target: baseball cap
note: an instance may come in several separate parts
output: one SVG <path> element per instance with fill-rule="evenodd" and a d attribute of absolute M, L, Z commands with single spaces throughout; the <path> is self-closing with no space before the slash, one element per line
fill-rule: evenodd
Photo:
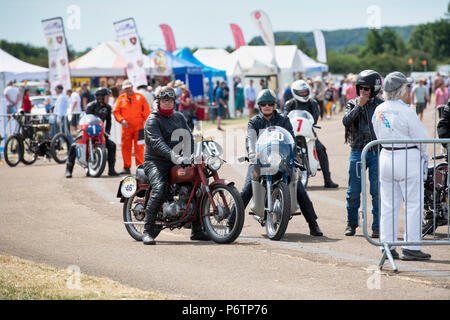
<path fill-rule="evenodd" d="M 59 84 L 54 88 L 57 89 L 63 90 L 63 86 L 60 84 Z"/>
<path fill-rule="evenodd" d="M 384 81 L 383 88 L 384 91 L 389 92 L 399 89 L 401 86 L 408 83 L 408 79 L 405 76 L 405 75 L 400 72 L 393 72 L 389 74 L 388 74 L 385 79 Z"/>
<path fill-rule="evenodd" d="M 122 89 L 124 89 L 128 88 L 133 87 L 133 85 L 131 81 L 130 80 L 126 80 L 122 82 Z"/>

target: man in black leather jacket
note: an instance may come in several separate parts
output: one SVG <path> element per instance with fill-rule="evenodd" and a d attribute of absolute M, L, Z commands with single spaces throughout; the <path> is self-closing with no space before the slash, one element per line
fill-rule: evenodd
<path fill-rule="evenodd" d="M 361 156 L 363 148 L 370 142 L 377 139 L 372 124 L 372 117 L 377 106 L 384 102 L 377 97 L 381 87 L 381 76 L 376 72 L 372 70 L 364 70 L 357 77 L 356 86 L 358 97 L 347 102 L 345 114 L 342 120 L 345 127 L 345 142 L 350 143 L 351 149 L 349 161 L 349 178 L 347 194 L 347 227 L 345 231 L 345 236 L 353 236 L 358 225 L 358 212 L 360 205 L 361 181 Z M 379 154 L 378 149 L 373 149 L 368 152 L 366 158 L 367 167 L 369 170 L 370 192 L 372 199 L 372 212 L 373 216 L 372 231 L 372 238 L 379 238 L 379 232 L 378 169 L 378 162 Z"/>
<path fill-rule="evenodd" d="M 444 138 L 450 138 L 450 99 L 447 104 L 443 109 L 441 113 L 441 118 L 437 126 L 437 131 L 439 138 L 443 139 Z"/>
<path fill-rule="evenodd" d="M 286 117 L 290 111 L 295 110 L 304 110 L 308 112 L 313 116 L 314 120 L 314 124 L 318 124 L 317 123 L 319 116 L 319 105 L 317 101 L 311 97 L 311 90 L 308 84 L 303 80 L 297 80 L 292 84 L 291 89 L 293 96 L 293 98 L 287 101 L 284 107 L 284 112 Z M 316 148 L 317 154 L 324 179 L 324 184 L 325 188 L 337 188 L 338 184 L 334 183 L 331 178 L 331 174 L 329 168 L 329 162 L 328 157 L 325 146 L 317 138 L 316 143 Z"/>
<path fill-rule="evenodd" d="M 285 128 L 292 136 L 295 139 L 292 126 L 289 119 L 275 110 L 276 96 L 270 89 L 264 89 L 259 93 L 256 101 L 257 105 L 261 112 L 257 115 L 251 118 L 248 124 L 248 128 L 246 140 L 246 144 L 249 155 L 250 164 L 248 170 L 244 186 L 241 195 L 245 208 L 248 204 L 253 195 L 252 190 L 253 171 L 256 161 L 255 145 L 257 136 L 266 128 L 272 126 L 279 126 Z M 323 234 L 317 223 L 317 216 L 311 201 L 299 179 L 297 186 L 297 200 L 303 215 L 309 226 L 311 235 L 316 236 L 322 236 Z"/>
<path fill-rule="evenodd" d="M 187 164 L 191 163 L 191 155 L 194 151 L 194 144 L 193 137 L 185 118 L 180 112 L 174 112 L 174 107 L 176 96 L 175 91 L 170 87 L 167 86 L 162 88 L 156 98 L 157 106 L 157 110 L 152 112 L 145 123 L 144 130 L 145 145 L 144 164 L 144 170 L 150 181 L 152 192 L 146 208 L 146 215 L 142 241 L 146 245 L 152 245 L 156 243 L 153 236 L 155 229 L 155 223 L 157 215 L 161 207 L 165 200 L 166 189 L 172 166 L 183 163 Z M 195 220 L 192 224 L 191 240 L 210 240 L 203 231 L 199 220 Z M 181 144 L 183 144 L 183 156 L 179 155 L 175 148 Z"/>
<path fill-rule="evenodd" d="M 105 145 L 107 150 L 108 162 L 109 176 L 117 176 L 119 175 L 115 170 L 114 166 L 116 161 L 116 147 L 115 143 L 111 140 L 109 138 L 111 127 L 111 119 L 112 109 L 110 105 L 106 103 L 106 99 L 111 93 L 110 89 L 104 88 L 98 88 L 95 93 L 95 100 L 90 102 L 86 107 L 86 114 L 92 114 L 100 118 L 105 124 L 104 132 L 105 134 Z M 80 133 L 72 144 L 69 151 L 68 159 L 66 167 L 66 178 L 71 178 L 75 160 L 76 154 L 76 141 L 83 135 Z"/>

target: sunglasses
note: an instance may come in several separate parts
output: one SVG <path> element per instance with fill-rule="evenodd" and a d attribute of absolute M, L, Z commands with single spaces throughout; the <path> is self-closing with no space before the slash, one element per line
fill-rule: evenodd
<path fill-rule="evenodd" d="M 360 90 L 366 91 L 370 91 L 372 89 L 369 87 L 364 87 L 360 86 Z"/>
<path fill-rule="evenodd" d="M 265 102 L 259 104 L 261 107 L 268 106 L 274 107 L 275 103 L 271 102 L 273 103 L 263 103 Z"/>
<path fill-rule="evenodd" d="M 173 98 L 171 99 L 175 98 L 175 93 L 174 93 L 170 91 L 165 91 L 160 93 L 160 98 Z"/>

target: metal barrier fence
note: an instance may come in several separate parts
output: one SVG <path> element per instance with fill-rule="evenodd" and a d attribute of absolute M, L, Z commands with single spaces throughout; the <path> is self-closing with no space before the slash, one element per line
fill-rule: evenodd
<path fill-rule="evenodd" d="M 379 140 L 373 141 L 366 145 L 361 154 L 361 181 L 362 201 L 363 233 L 368 242 L 373 245 L 383 247 L 381 260 L 378 266 L 381 270 L 384 264 L 387 258 L 396 273 L 398 270 L 390 250 L 394 246 L 417 246 L 450 245 L 450 223 L 449 214 L 450 210 L 449 201 L 450 197 L 449 190 L 449 179 L 447 162 L 447 156 L 450 145 L 450 139 L 418 139 L 416 140 Z M 404 145 L 405 160 L 404 161 L 404 176 L 406 177 L 408 173 L 408 168 L 413 172 L 418 169 L 412 166 L 418 166 L 421 179 L 419 177 L 420 217 L 420 222 L 418 223 L 420 230 L 420 236 L 418 240 L 412 241 L 408 241 L 408 229 L 411 233 L 411 230 L 408 226 L 408 206 L 409 202 L 407 196 L 403 198 L 405 222 L 404 226 L 405 230 L 405 236 L 403 241 L 394 240 L 392 241 L 382 241 L 381 192 L 380 159 L 382 145 L 391 149 L 383 152 L 395 153 L 399 151 L 393 147 L 395 144 L 398 149 L 398 144 Z M 379 156 L 378 161 L 378 201 L 380 228 L 380 236 L 379 241 L 376 241 L 369 236 L 367 229 L 368 222 L 367 203 L 366 156 L 369 151 L 378 151 Z M 416 163 L 408 159 L 408 153 L 413 154 L 412 147 L 415 146 L 421 151 L 423 144 L 433 144 L 433 156 L 429 158 L 432 161 L 426 162 L 422 152 L 420 152 L 420 161 Z M 433 240 L 428 240 L 424 239 L 423 231 L 424 197 L 427 202 L 428 214 L 432 212 L 433 218 L 432 222 Z M 441 215 L 446 216 L 447 236 L 442 239 L 436 239 L 437 219 Z M 394 212 L 395 208 L 394 203 L 394 181 L 392 180 L 392 218 L 392 231 L 393 239 L 397 239 L 397 226 L 395 222 L 395 214 L 399 215 L 400 207 L 398 205 L 398 213 Z M 447 148 L 445 155 L 437 154 L 437 145 L 446 144 Z M 395 177 L 394 166 L 394 158 L 396 157 L 391 155 L 392 161 L 392 177 Z M 408 180 L 399 182 L 404 185 L 405 190 L 408 190 Z M 443 193 L 440 200 L 437 199 L 437 192 Z M 430 188 L 432 188 L 432 201 L 430 202 Z M 413 235 L 417 235 L 417 230 L 412 230 Z M 437 161 L 445 158 L 445 162 L 439 162 Z M 437 203 L 439 201 L 445 201 L 445 203 Z M 430 178 L 432 172 L 432 184 Z M 409 223 L 417 223 L 416 220 Z M 438 179 L 436 172 L 438 172 Z"/>

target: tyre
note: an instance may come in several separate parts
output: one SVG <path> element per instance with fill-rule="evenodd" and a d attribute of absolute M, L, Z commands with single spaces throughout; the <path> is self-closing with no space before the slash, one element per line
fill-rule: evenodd
<path fill-rule="evenodd" d="M 145 214 L 144 198 L 137 197 L 136 194 L 125 200 L 123 206 L 123 220 L 126 224 L 125 223 L 125 227 L 130 236 L 137 241 L 142 241 L 143 231 L 144 225 L 141 223 L 145 221 Z M 161 229 L 157 228 L 151 236 L 154 238 L 160 233 Z M 139 224 L 129 224 L 130 223 L 137 223 Z"/>
<path fill-rule="evenodd" d="M 23 150 L 22 159 L 21 159 L 24 164 L 29 165 L 33 164 L 37 159 L 38 156 L 37 155 L 32 149 L 33 141 L 31 138 L 28 137 L 23 140 Z"/>
<path fill-rule="evenodd" d="M 94 177 L 100 177 L 104 170 L 106 166 L 106 148 L 102 145 L 97 145 L 94 147 L 93 154 L 93 159 L 89 158 L 88 161 L 88 172 L 89 176 Z"/>
<path fill-rule="evenodd" d="M 59 133 L 54 136 L 53 137 L 50 144 L 50 151 L 53 158 L 57 163 L 62 164 L 66 162 L 67 161 L 70 147 L 69 139 L 66 135 L 62 133 Z"/>
<path fill-rule="evenodd" d="M 291 202 L 289 189 L 287 183 L 281 182 L 274 186 L 272 193 L 272 212 L 267 212 L 266 223 L 266 228 L 267 236 L 272 240 L 280 240 L 284 235 L 287 228 L 290 217 L 290 204 Z"/>
<path fill-rule="evenodd" d="M 218 210 L 215 214 L 209 198 L 206 194 L 202 202 L 200 214 L 201 214 L 206 233 L 214 242 L 224 244 L 233 242 L 240 234 L 242 230 L 245 218 L 244 205 L 239 192 L 233 185 L 214 185 L 211 189 L 212 198 Z"/>
<path fill-rule="evenodd" d="M 6 141 L 4 149 L 4 158 L 7 164 L 12 167 L 16 166 L 22 159 L 23 155 L 23 149 L 22 138 L 18 135 L 10 135 Z"/>

